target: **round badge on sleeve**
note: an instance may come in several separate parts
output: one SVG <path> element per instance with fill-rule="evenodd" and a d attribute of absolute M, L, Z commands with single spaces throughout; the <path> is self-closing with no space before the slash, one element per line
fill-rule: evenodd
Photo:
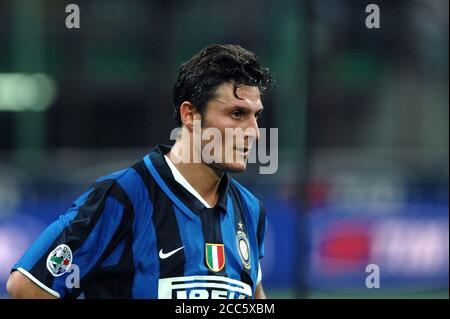
<path fill-rule="evenodd" d="M 58 246 L 48 255 L 46 264 L 49 271 L 53 276 L 58 277 L 64 274 L 70 267 L 72 263 L 73 255 L 70 247 L 65 244 L 62 244 Z"/>

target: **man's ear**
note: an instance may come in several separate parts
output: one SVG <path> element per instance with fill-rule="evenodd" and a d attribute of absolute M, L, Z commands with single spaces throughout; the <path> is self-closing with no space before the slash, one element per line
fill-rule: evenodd
<path fill-rule="evenodd" d="M 180 106 L 180 115 L 182 123 L 189 131 L 193 131 L 193 126 L 195 118 L 196 119 L 198 119 L 198 112 L 194 105 L 190 102 L 188 101 L 184 101 Z"/>

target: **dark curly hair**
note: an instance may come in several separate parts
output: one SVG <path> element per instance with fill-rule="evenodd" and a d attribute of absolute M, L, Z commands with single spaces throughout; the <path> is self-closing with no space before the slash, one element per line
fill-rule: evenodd
<path fill-rule="evenodd" d="M 175 122 L 178 126 L 182 125 L 180 113 L 180 105 L 185 101 L 190 101 L 203 116 L 207 102 L 213 97 L 218 86 L 225 82 L 232 82 L 234 86 L 234 95 L 239 98 L 236 93 L 237 88 L 242 85 L 257 86 L 262 94 L 274 81 L 267 68 L 262 67 L 258 57 L 253 53 L 245 49 L 238 45 L 221 45 L 215 44 L 207 47 L 202 50 L 180 66 L 178 78 L 173 89 L 173 101 Z"/>

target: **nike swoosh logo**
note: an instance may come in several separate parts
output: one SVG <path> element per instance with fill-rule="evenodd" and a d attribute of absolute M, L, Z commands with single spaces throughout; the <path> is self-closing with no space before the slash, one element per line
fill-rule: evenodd
<path fill-rule="evenodd" d="M 162 259 L 164 259 L 168 258 L 177 252 L 183 249 L 186 246 L 181 246 L 183 247 L 178 248 L 167 253 L 163 253 L 163 249 L 162 248 L 159 252 L 159 257 Z"/>

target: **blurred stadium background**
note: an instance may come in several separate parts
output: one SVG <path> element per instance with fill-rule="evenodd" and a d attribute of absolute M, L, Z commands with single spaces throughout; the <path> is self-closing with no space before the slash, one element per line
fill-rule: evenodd
<path fill-rule="evenodd" d="M 170 143 L 169 134 L 174 125 L 172 119 L 171 92 L 179 64 L 206 45 L 213 43 L 237 43 L 257 53 L 272 70 L 279 85 L 267 93 L 261 127 L 279 128 L 279 168 L 275 175 L 258 175 L 255 163 L 238 179 L 251 188 L 266 204 L 269 224 L 263 268 L 266 291 L 272 298 L 448 298 L 449 278 L 449 192 L 448 0 L 377 1 L 323 0 L 318 1 L 236 0 L 223 1 L 109 0 L 72 1 L 52 0 L 1 0 L 0 5 L 0 296 L 6 297 L 5 284 L 11 266 L 48 223 L 66 210 L 74 199 L 96 178 L 108 172 L 127 166 L 146 154 L 157 143 Z M 69 31 L 65 26 L 65 7 L 70 3 L 79 4 L 81 12 L 81 29 Z M 381 29 L 367 29 L 365 7 L 370 3 L 378 4 L 381 11 Z M 377 264 L 381 272 L 381 288 L 367 290 L 365 283 L 367 264 Z"/>

